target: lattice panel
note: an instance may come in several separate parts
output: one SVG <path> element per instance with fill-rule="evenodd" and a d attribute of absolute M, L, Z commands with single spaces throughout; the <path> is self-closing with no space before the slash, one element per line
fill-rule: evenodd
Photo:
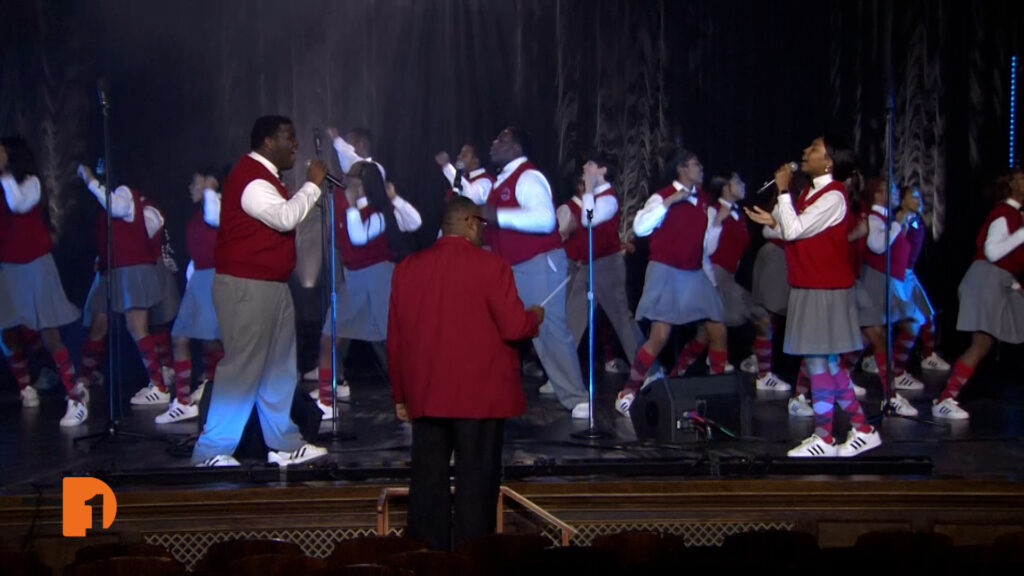
<path fill-rule="evenodd" d="M 752 531 L 781 530 L 792 531 L 795 525 L 788 522 L 740 522 L 734 523 L 712 522 L 682 523 L 619 523 L 571 524 L 578 530 L 571 540 L 571 546 L 590 546 L 596 536 L 627 531 L 651 531 L 685 537 L 687 546 L 721 546 L 728 535 Z M 542 534 L 558 546 L 561 541 L 561 533 L 555 527 L 548 525 L 543 528 Z"/>
<path fill-rule="evenodd" d="M 330 529 L 317 528 L 311 529 L 291 529 L 248 531 L 192 532 L 147 533 L 143 535 L 143 540 L 147 543 L 163 546 L 171 553 L 174 558 L 191 570 L 212 544 L 222 541 L 241 539 L 274 539 L 293 542 L 301 546 L 306 555 L 317 558 L 325 558 L 329 555 L 338 541 L 363 536 L 377 535 L 374 527 Z M 394 528 L 389 533 L 401 536 L 402 528 Z"/>

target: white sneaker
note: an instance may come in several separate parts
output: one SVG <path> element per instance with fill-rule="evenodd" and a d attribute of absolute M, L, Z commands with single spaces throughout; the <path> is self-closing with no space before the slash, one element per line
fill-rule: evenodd
<path fill-rule="evenodd" d="M 66 412 L 58 424 L 62 427 L 71 427 L 81 425 L 88 417 L 88 409 L 85 403 L 76 400 L 68 399 Z"/>
<path fill-rule="evenodd" d="M 812 406 L 804 394 L 800 394 L 789 399 L 788 404 L 788 412 L 791 416 L 800 417 L 814 417 L 814 411 Z"/>
<path fill-rule="evenodd" d="M 615 402 L 615 410 L 624 416 L 630 417 L 630 408 L 635 398 L 635 393 L 625 389 L 620 391 Z"/>
<path fill-rule="evenodd" d="M 20 397 L 23 408 L 31 408 L 38 407 L 40 403 L 37 390 L 32 385 L 28 385 L 20 391 Z"/>
<path fill-rule="evenodd" d="M 281 467 L 303 463 L 324 456 L 328 453 L 328 449 L 307 443 L 298 449 L 292 452 L 278 451 L 270 451 L 267 457 L 268 463 L 275 464 Z"/>
<path fill-rule="evenodd" d="M 89 391 L 86 385 L 86 381 L 83 379 L 79 379 L 68 395 L 68 400 L 74 399 L 83 404 L 88 404 L 90 396 Z"/>
<path fill-rule="evenodd" d="M 198 405 L 194 404 L 183 405 L 178 402 L 176 397 L 170 404 L 167 411 L 155 417 L 155 424 L 165 424 L 187 420 L 198 417 L 199 413 Z"/>
<path fill-rule="evenodd" d="M 176 381 L 176 377 L 174 369 L 170 367 L 166 366 L 162 366 L 161 369 L 162 374 L 164 383 L 169 387 L 173 385 Z"/>
<path fill-rule="evenodd" d="M 604 369 L 606 373 L 621 374 L 629 374 L 630 368 L 625 361 L 619 358 L 615 358 L 604 363 Z"/>
<path fill-rule="evenodd" d="M 752 354 L 744 359 L 741 363 L 740 367 L 741 371 L 748 373 L 755 374 L 758 372 L 758 360 L 756 355 Z"/>
<path fill-rule="evenodd" d="M 861 398 L 865 396 L 867 392 L 865 388 L 854 383 L 853 386 L 856 398 Z"/>
<path fill-rule="evenodd" d="M 934 352 L 932 354 L 922 360 L 921 365 L 923 369 L 938 371 L 949 371 L 952 367 Z"/>
<path fill-rule="evenodd" d="M 787 452 L 787 456 L 795 458 L 820 457 L 833 457 L 837 455 L 837 450 L 836 446 L 827 443 L 822 439 L 815 435 L 811 435 L 797 446 Z"/>
<path fill-rule="evenodd" d="M 311 381 L 315 382 L 318 381 L 319 377 L 318 367 L 314 367 L 314 368 L 310 370 L 303 374 L 303 380 L 307 381 Z"/>
<path fill-rule="evenodd" d="M 878 374 L 878 367 L 873 355 L 865 356 L 861 362 L 861 369 L 865 372 L 871 374 Z"/>
<path fill-rule="evenodd" d="M 538 393 L 542 395 L 554 395 L 555 393 L 554 387 L 550 381 L 548 381 L 538 388 Z"/>
<path fill-rule="evenodd" d="M 161 391 L 152 381 L 147 386 L 141 389 L 132 396 L 129 404 L 136 405 L 146 405 L 165 404 L 170 402 L 171 398 L 169 391 Z"/>
<path fill-rule="evenodd" d="M 321 410 L 322 414 L 322 420 L 331 420 L 333 417 L 333 408 L 331 404 L 323 404 L 317 398 L 317 407 Z"/>
<path fill-rule="evenodd" d="M 899 394 L 894 392 L 894 396 L 888 400 L 888 404 L 898 416 L 917 417 L 919 412 L 916 408 L 912 406 L 910 402 Z M 882 405 L 883 411 L 887 403 L 883 400 Z"/>
<path fill-rule="evenodd" d="M 855 456 L 880 446 L 882 443 L 880 435 L 876 429 L 873 428 L 869 433 L 865 433 L 854 430 L 849 431 L 846 441 L 837 448 L 837 456 L 846 458 Z"/>
<path fill-rule="evenodd" d="M 735 372 L 735 367 L 727 361 L 725 364 L 723 374 L 727 374 Z M 710 362 L 710 357 L 706 357 L 706 364 L 710 370 L 711 365 Z"/>
<path fill-rule="evenodd" d="M 915 391 L 924 389 L 924 384 L 906 371 L 895 378 L 894 383 L 894 388 L 898 390 L 904 390 Z"/>
<path fill-rule="evenodd" d="M 590 406 L 589 402 L 583 402 L 578 404 L 572 409 L 571 414 L 572 419 L 589 419 L 590 415 Z"/>
<path fill-rule="evenodd" d="M 645 388 L 650 384 L 659 380 L 665 379 L 666 376 L 663 369 L 661 367 L 655 372 L 646 377 L 641 387 L 641 390 Z"/>
<path fill-rule="evenodd" d="M 937 418 L 942 418 L 958 420 L 965 420 L 969 419 L 969 413 L 960 407 L 958 402 L 950 396 L 941 402 L 933 402 L 932 411 L 932 415 Z"/>
<path fill-rule="evenodd" d="M 780 378 L 770 371 L 762 377 L 756 378 L 755 387 L 758 390 L 783 391 L 788 391 L 792 389 L 791 385 Z"/>
<path fill-rule="evenodd" d="M 238 466 L 242 465 L 231 455 L 216 455 L 196 465 L 196 467 L 215 467 Z"/>
<path fill-rule="evenodd" d="M 205 386 L 210 381 L 204 379 L 190 395 L 190 400 L 192 404 L 197 405 L 200 401 L 205 391 Z"/>

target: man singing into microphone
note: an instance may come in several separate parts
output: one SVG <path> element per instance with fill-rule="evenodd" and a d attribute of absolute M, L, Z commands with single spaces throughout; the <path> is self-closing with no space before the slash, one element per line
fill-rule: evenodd
<path fill-rule="evenodd" d="M 317 201 L 326 170 L 320 160 L 312 159 L 307 172 L 307 182 L 292 196 L 281 181 L 279 172 L 293 168 L 298 143 L 292 121 L 284 116 L 267 116 L 257 119 L 251 131 L 251 152 L 240 159 L 228 176 L 223 187 L 220 222 L 215 251 L 214 303 L 225 354 L 218 367 L 218 380 L 213 390 L 207 421 L 191 458 L 199 466 L 239 466 L 233 455 L 253 406 L 257 406 L 265 443 L 269 447 L 268 462 L 284 466 L 304 462 L 327 454 L 324 448 L 305 443 L 289 415 L 297 379 L 295 321 L 292 299 L 287 283 L 295 265 L 295 229 Z"/>

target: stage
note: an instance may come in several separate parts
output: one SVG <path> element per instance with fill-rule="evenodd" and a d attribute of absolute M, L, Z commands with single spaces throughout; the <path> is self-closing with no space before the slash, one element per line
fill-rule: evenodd
<path fill-rule="evenodd" d="M 603 375 L 597 387 L 596 420 L 611 437 L 589 443 L 571 435 L 587 427 L 586 421 L 573 421 L 552 396 L 538 396 L 539 381 L 524 380 L 529 412 L 506 425 L 505 484 L 574 529 L 568 541 L 585 545 L 596 535 L 625 528 L 660 530 L 685 535 L 692 544 L 715 545 L 732 532 L 762 528 L 799 529 L 817 535 L 821 546 L 849 546 L 860 532 L 881 528 L 923 529 L 949 532 L 959 545 L 987 543 L 994 535 L 1024 528 L 1024 464 L 1022 382 L 998 366 L 987 367 L 967 390 L 964 405 L 972 414 L 970 422 L 947 422 L 938 426 L 889 417 L 881 424 L 884 446 L 854 460 L 787 460 L 784 452 L 812 432 L 812 419 L 790 418 L 786 410 L 787 393 L 756 393 L 750 378 L 745 389 L 752 403 L 750 435 L 736 440 L 719 435 L 712 441 L 661 445 L 637 440 L 629 420 L 614 413 L 611 404 L 624 376 Z M 330 442 L 329 457 L 283 471 L 257 460 L 243 460 L 242 468 L 194 469 L 187 459 L 188 440 L 198 432 L 194 421 L 156 427 L 152 420 L 162 409 L 126 407 L 121 429 L 148 436 L 74 445 L 75 438 L 105 428 L 105 388 L 94 389 L 88 424 L 70 431 L 56 426 L 65 405 L 58 390 L 43 392 L 39 409 L 22 409 L 14 391 L 7 387 L 0 397 L 3 495 L 0 499 L 0 534 L 7 545 L 26 541 L 59 563 L 85 542 L 114 540 L 158 542 L 190 565 L 211 542 L 240 535 L 287 538 L 301 543 L 311 555 L 326 556 L 335 540 L 376 531 L 385 516 L 388 530 L 400 532 L 404 522 L 404 498 L 383 499 L 382 489 L 407 485 L 410 429 L 394 418 L 388 387 L 371 369 L 352 383 L 352 401 L 341 405 L 339 430 L 355 438 Z M 95 475 L 105 480 L 118 496 L 118 517 L 111 531 L 77 541 L 60 537 L 60 481 L 66 475 Z M 539 531 L 559 541 L 558 528 L 508 500 L 504 516 L 506 531 Z M 908 395 L 925 417 L 944 375 L 925 373 L 926 390 Z M 863 405 L 871 417 L 880 411 L 878 378 L 858 373 L 855 378 L 869 390 Z M 845 436 L 846 422 L 841 423 L 836 435 Z"/>

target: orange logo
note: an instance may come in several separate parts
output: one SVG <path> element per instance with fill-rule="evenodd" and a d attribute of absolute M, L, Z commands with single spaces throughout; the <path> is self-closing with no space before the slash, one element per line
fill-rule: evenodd
<path fill-rule="evenodd" d="M 92 529 L 93 506 L 100 505 L 102 509 L 102 528 L 107 530 L 112 524 L 117 514 L 117 502 L 114 492 L 107 484 L 100 480 L 92 477 L 64 477 L 63 482 L 62 507 L 62 529 L 64 537 L 85 537 L 87 529 Z"/>

